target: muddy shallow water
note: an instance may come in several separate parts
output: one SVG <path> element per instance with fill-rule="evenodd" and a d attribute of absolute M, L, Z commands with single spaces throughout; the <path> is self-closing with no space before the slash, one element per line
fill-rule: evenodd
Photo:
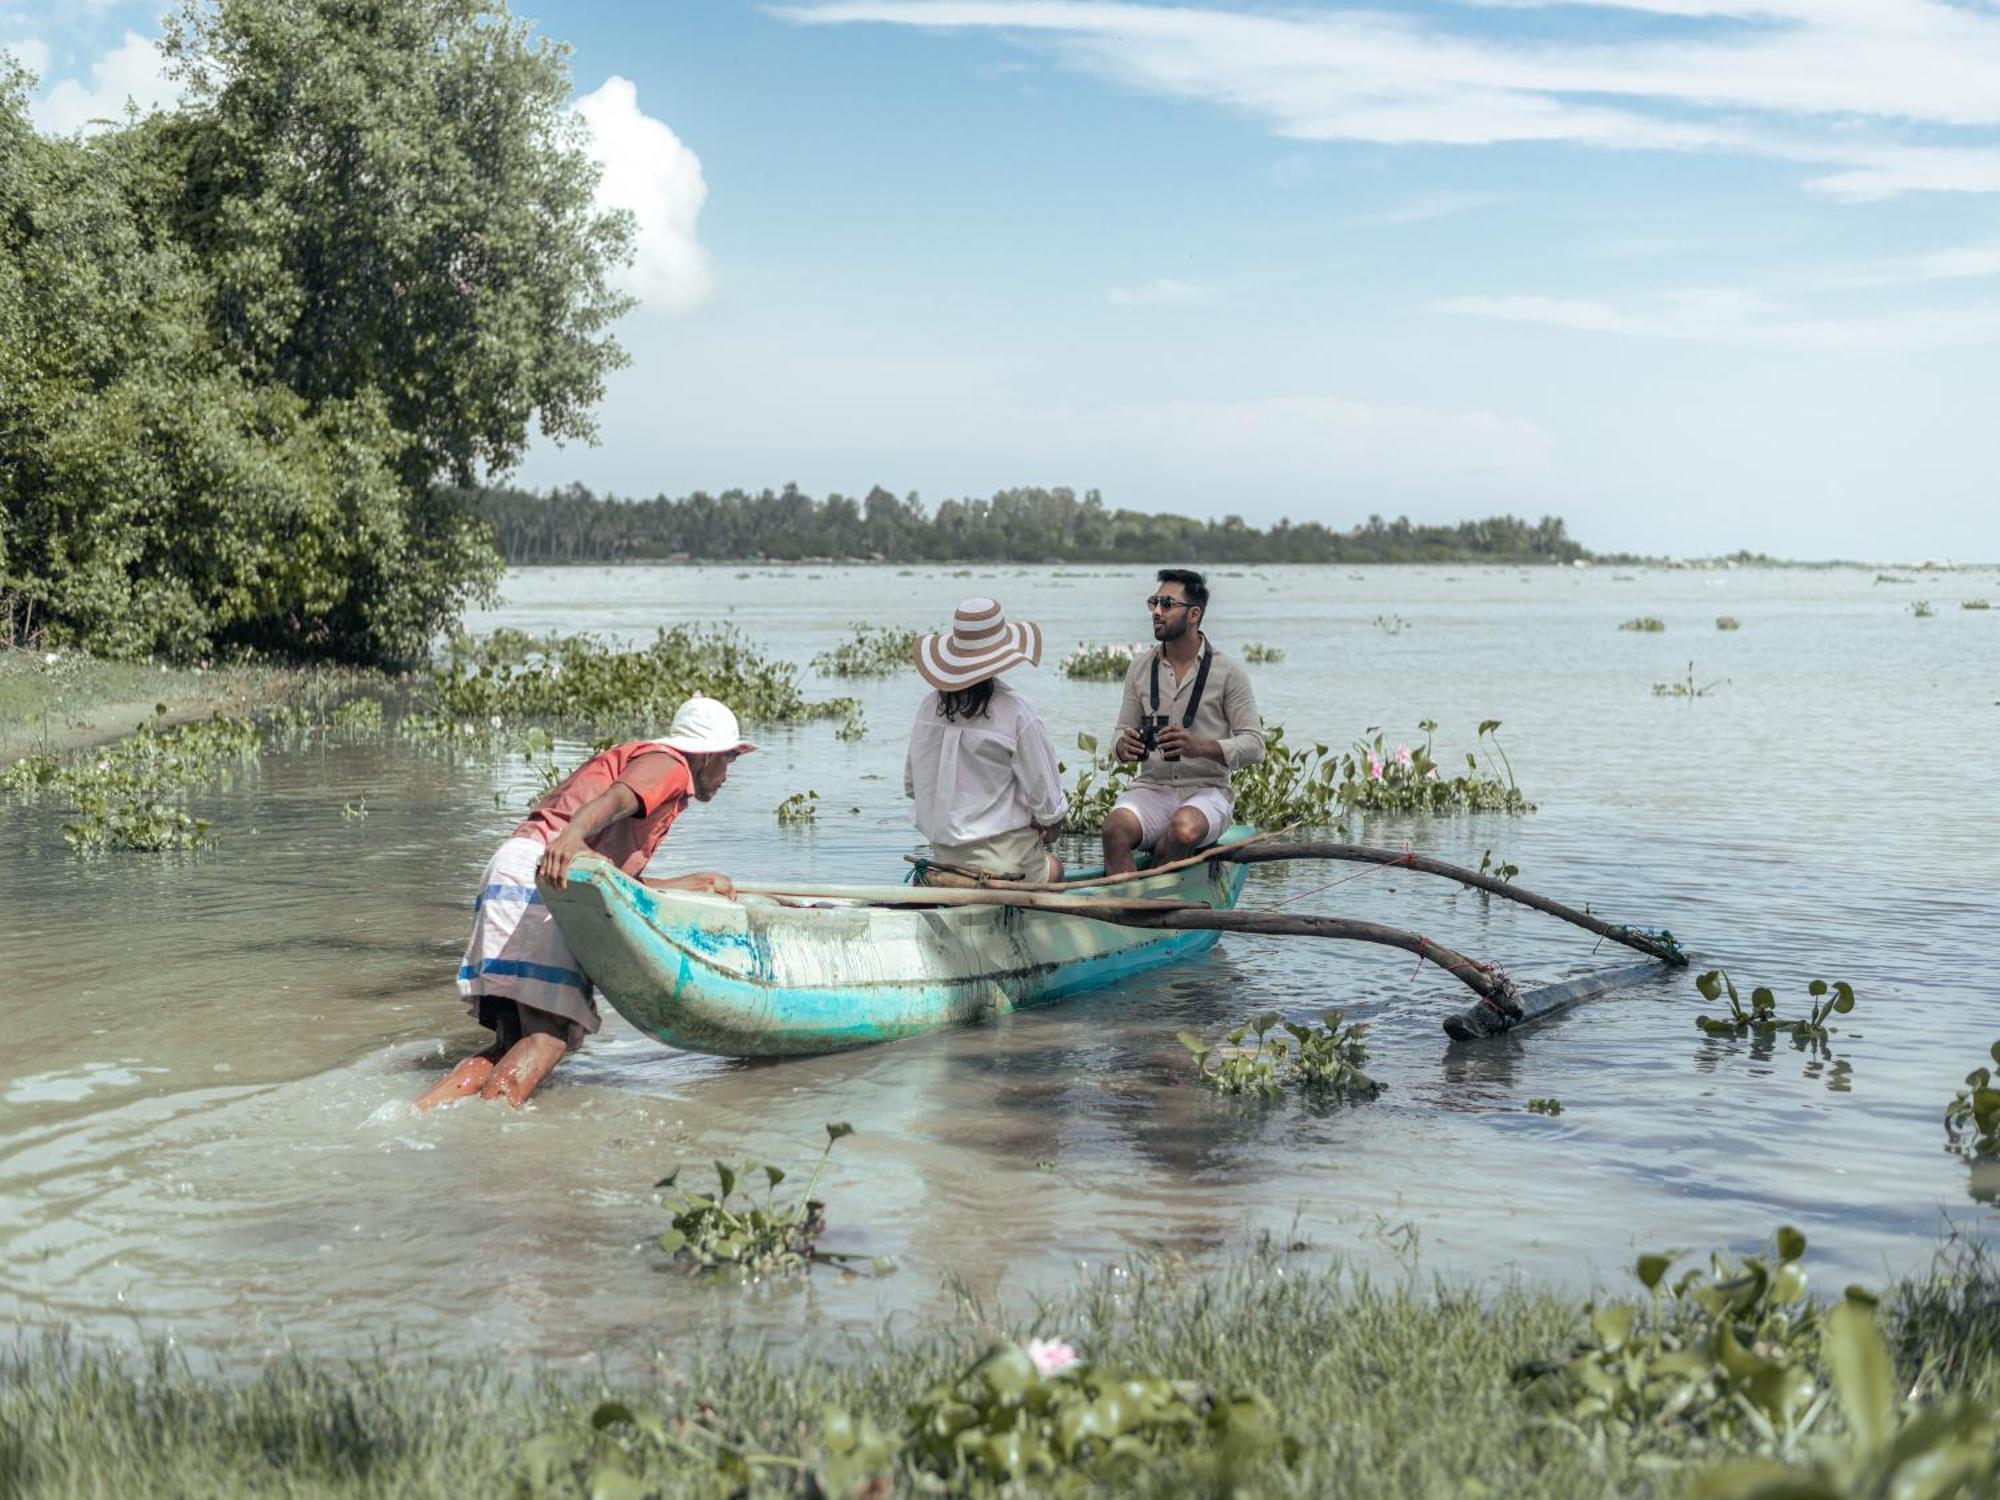
<path fill-rule="evenodd" d="M 1019 1298 L 1136 1251 L 1214 1263 L 1268 1230 L 1386 1270 L 1582 1283 L 1619 1278 L 1636 1247 L 1745 1245 L 1782 1220 L 1806 1230 L 1822 1287 L 1920 1266 L 1945 1222 L 1990 1238 L 1999 1222 L 1942 1146 L 1941 1108 L 2000 1031 L 2000 993 L 1984 968 L 2000 945 L 2000 612 L 1960 611 L 1960 598 L 2000 595 L 1992 569 L 1879 586 L 1870 572 L 1217 568 L 1210 634 L 1226 649 L 1261 640 L 1287 656 L 1254 672 L 1264 712 L 1296 742 L 1436 719 L 1453 755 L 1493 716 L 1535 814 L 1370 822 L 1357 835 L 1475 864 L 1489 848 L 1532 888 L 1676 934 L 1797 1011 L 1808 978 L 1848 979 L 1862 997 L 1824 1057 L 1702 1035 L 1692 979 L 1681 975 L 1480 1047 L 1450 1048 L 1436 1024 L 1458 987 L 1401 954 L 1230 936 L 1209 957 L 1047 1010 L 867 1052 L 756 1065 L 668 1052 L 614 1017 L 524 1113 L 473 1104 L 414 1121 L 400 1107 L 475 1039 L 450 991 L 477 873 L 529 794 L 518 758 L 442 753 L 387 740 L 280 751 L 199 799 L 224 841 L 200 857 L 68 856 L 54 810 L 9 808 L 0 1095 L 0 1328 L 174 1340 L 235 1359 L 281 1347 L 634 1360 L 724 1326 L 783 1340 L 916 1318 L 949 1302 L 948 1285 Z M 1043 624 L 1052 652 L 1139 635 L 1150 575 L 1133 569 L 530 569 L 509 576 L 504 606 L 471 622 L 637 634 L 685 619 L 725 620 L 802 664 L 859 620 L 929 626 L 961 595 L 985 591 Z M 654 866 L 800 879 L 899 878 L 912 841 L 898 793 L 914 676 L 861 685 L 870 734 L 848 744 L 827 725 L 768 730 L 717 801 L 684 817 Z M 854 1123 L 825 1178 L 833 1249 L 894 1257 L 895 1273 L 722 1293 L 661 1271 L 652 1182 L 675 1162 L 750 1157 L 803 1167 L 830 1119 Z M 1411 875 L 1301 866 L 1253 868 L 1245 904 L 1361 915 L 1416 928 L 1525 977 L 1621 959 L 1544 917 Z M 1334 1003 L 1375 1022 L 1371 1068 L 1389 1090 L 1366 1107 L 1242 1104 L 1194 1089 L 1176 1030 L 1212 1033 L 1264 1006 L 1303 1016 Z M 1050 663 L 1019 677 L 1066 746 L 1112 718 L 1116 686 L 1067 682 Z M 808 787 L 821 793 L 815 826 L 779 829 L 775 804 Z M 1689 661 L 1716 692 L 1691 703 L 1651 696 Z M 1665 619 L 1664 634 L 1618 632 L 1636 615 Z M 1529 1096 L 1561 1098 L 1560 1117 L 1525 1113 Z"/>

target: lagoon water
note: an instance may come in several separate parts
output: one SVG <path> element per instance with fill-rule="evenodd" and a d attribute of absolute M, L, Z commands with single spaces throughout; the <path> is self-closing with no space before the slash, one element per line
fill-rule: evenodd
<path fill-rule="evenodd" d="M 476 1039 L 450 989 L 479 869 L 530 794 L 522 762 L 375 742 L 278 752 L 198 800 L 223 842 L 201 857 L 67 856 L 55 810 L 9 808 L 0 1130 L 0 1327 L 127 1342 L 161 1338 L 232 1365 L 284 1349 L 638 1364 L 723 1332 L 781 1342 L 910 1324 L 968 1294 L 1012 1306 L 1133 1254 L 1213 1266 L 1269 1234 L 1386 1274 L 1615 1285 L 1639 1248 L 1748 1246 L 1782 1221 L 1804 1228 L 1821 1289 L 1920 1268 L 1945 1228 L 1991 1239 L 2000 1222 L 1943 1144 L 1941 1108 L 2000 1032 L 2000 773 L 2000 611 L 1961 611 L 1961 598 L 2000 598 L 1992 568 L 1878 584 L 1870 571 L 1454 568 L 1217 568 L 1210 634 L 1225 650 L 1258 640 L 1286 653 L 1254 674 L 1264 712 L 1294 740 L 1344 743 L 1372 724 L 1408 741 L 1428 716 L 1454 759 L 1492 717 L 1535 814 L 1369 820 L 1354 835 L 1463 862 L 1513 861 L 1524 886 L 1676 935 L 1797 1012 L 1809 978 L 1848 979 L 1861 997 L 1825 1056 L 1703 1035 L 1692 977 L 1680 974 L 1479 1047 L 1450 1047 L 1437 1023 L 1463 992 L 1405 955 L 1290 939 L 1226 937 L 1210 956 L 1088 998 L 927 1039 L 833 1057 L 750 1064 L 670 1052 L 613 1017 L 523 1113 L 472 1103 L 415 1121 L 401 1107 Z M 725 621 L 801 665 L 860 621 L 928 627 L 982 591 L 1042 623 L 1052 652 L 1142 634 L 1142 569 L 820 567 L 521 570 L 473 624 L 639 636 L 680 620 Z M 682 818 L 654 871 L 717 866 L 744 877 L 899 879 L 913 841 L 900 798 L 902 743 L 918 688 L 909 673 L 861 686 L 869 735 L 765 727 L 720 798 Z M 832 1249 L 895 1260 L 896 1271 L 739 1291 L 693 1284 L 661 1268 L 654 1180 L 679 1161 L 701 1182 L 713 1157 L 806 1165 L 833 1119 L 853 1122 L 824 1179 Z M 1414 928 L 1526 978 L 1623 959 L 1541 915 L 1403 873 L 1265 865 L 1250 871 L 1245 904 L 1359 915 Z M 1212 1034 L 1263 1007 L 1306 1018 L 1331 1005 L 1373 1022 L 1371 1068 L 1388 1092 L 1360 1108 L 1229 1101 L 1194 1087 L 1177 1030 Z M 1021 677 L 1066 748 L 1078 729 L 1107 730 L 1117 687 L 1066 681 L 1051 662 Z M 816 825 L 780 829 L 775 804 L 806 788 L 821 794 Z M 1651 694 L 1690 662 L 1713 692 L 1690 703 Z M 1640 614 L 1667 622 L 1660 635 L 1615 629 Z"/>

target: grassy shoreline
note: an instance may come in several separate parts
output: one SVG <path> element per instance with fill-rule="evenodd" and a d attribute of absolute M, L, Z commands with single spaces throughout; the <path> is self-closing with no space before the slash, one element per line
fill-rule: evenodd
<path fill-rule="evenodd" d="M 639 1496 L 920 1492 L 909 1471 L 881 1469 L 871 1481 L 840 1453 L 850 1430 L 903 1431 L 908 1404 L 960 1374 L 995 1340 L 1038 1334 L 1071 1340 L 1094 1368 L 1195 1383 L 1252 1415 L 1247 1439 L 1148 1446 L 1116 1469 L 1086 1464 L 1012 1493 L 1618 1497 L 1635 1500 L 1681 1495 L 1705 1471 L 1752 1446 L 1667 1419 L 1624 1430 L 1539 1414 L 1517 1379 L 1521 1362 L 1566 1354 L 1601 1309 L 1644 1301 L 1620 1295 L 1597 1303 L 1526 1287 L 1485 1299 L 1465 1288 L 1393 1286 L 1268 1251 L 1209 1277 L 1185 1278 L 1139 1264 L 1085 1280 L 1023 1325 L 964 1302 L 953 1319 L 911 1336 L 850 1339 L 817 1355 L 776 1357 L 748 1344 L 675 1350 L 665 1329 L 661 1375 L 641 1383 L 559 1375 L 524 1364 L 475 1370 L 386 1357 L 326 1366 L 296 1354 L 245 1380 L 195 1373 L 165 1349 L 125 1361 L 52 1343 L 0 1356 L 0 1496 L 166 1495 Z M 1923 1409 L 1960 1397 L 2000 1413 L 2000 1276 L 1980 1253 L 1960 1248 L 1889 1293 L 1882 1312 L 1899 1388 Z M 1791 1457 L 1845 1443 L 1846 1423 L 1832 1409 Z M 933 1492 L 998 1494 L 987 1483 L 958 1481 Z"/>
<path fill-rule="evenodd" d="M 304 669 L 277 665 L 237 665 L 214 667 L 177 667 L 142 661 L 108 660 L 69 650 L 28 650 L 0 649 L 0 764 L 33 752 L 57 753 L 92 746 L 129 734 L 139 725 L 152 720 L 158 728 L 204 718 L 215 712 L 240 713 L 281 701 L 293 693 L 308 674 Z M 165 705 L 165 713 L 155 720 L 157 705 Z"/>

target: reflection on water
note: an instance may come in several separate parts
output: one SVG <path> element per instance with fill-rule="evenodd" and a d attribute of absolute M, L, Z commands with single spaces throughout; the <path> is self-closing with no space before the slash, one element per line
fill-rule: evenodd
<path fill-rule="evenodd" d="M 640 1360 L 727 1325 L 787 1339 L 945 1308 L 955 1286 L 992 1300 L 1061 1284 L 1077 1265 L 1141 1251 L 1212 1262 L 1265 1231 L 1387 1268 L 1582 1282 L 1619 1277 L 1635 1246 L 1747 1243 L 1783 1219 L 1803 1227 L 1834 1277 L 1876 1280 L 1927 1256 L 1943 1210 L 1990 1232 L 1992 1181 L 1941 1151 L 1940 1109 L 2000 1027 L 2000 1005 L 1966 960 L 1996 948 L 2000 785 L 1977 762 L 1993 731 L 1994 617 L 1955 611 L 1919 626 L 1870 594 L 1868 575 L 1454 570 L 1223 570 L 1213 635 L 1286 651 L 1255 674 L 1264 709 L 1300 742 L 1437 717 L 1448 754 L 1493 716 L 1538 814 L 1374 823 L 1356 836 L 1476 865 L 1489 848 L 1529 886 L 1635 923 L 1670 926 L 1704 957 L 1793 998 L 1811 977 L 1850 980 L 1862 999 L 1823 1046 L 1702 1035 L 1691 979 L 1664 979 L 1488 1044 L 1449 1046 L 1437 1025 L 1459 988 L 1401 954 L 1233 935 L 1205 958 L 1054 1008 L 896 1046 L 818 1059 L 749 1064 L 669 1052 L 614 1017 L 523 1114 L 472 1104 L 413 1121 L 401 1107 L 473 1040 L 450 988 L 477 874 L 531 789 L 525 767 L 392 744 L 316 745 L 274 755 L 208 800 L 225 842 L 201 859 L 65 856 L 51 809 L 10 810 L 7 1043 L 0 1065 L 0 1319 L 121 1338 L 160 1333 L 240 1359 L 290 1345 Z M 818 569 L 815 576 L 737 569 L 546 570 L 514 576 L 504 610 L 475 622 L 641 634 L 707 610 L 802 663 L 860 621 L 927 626 L 975 587 L 1043 625 L 1052 649 L 1136 635 L 1146 573 Z M 847 744 L 826 725 L 764 733 L 720 799 L 681 820 L 659 865 L 791 879 L 897 878 L 912 839 L 899 798 L 902 737 L 917 692 L 909 678 L 860 685 L 871 735 Z M 817 1272 L 806 1285 L 719 1294 L 661 1270 L 653 1182 L 678 1160 L 809 1161 L 829 1120 L 853 1121 L 824 1178 L 832 1248 L 900 1264 L 886 1280 Z M 1389 869 L 1324 890 L 1326 870 L 1254 867 L 1244 901 L 1392 921 L 1536 979 L 1623 959 L 1533 913 Z M 1177 1030 L 1214 1035 L 1257 1008 L 1308 1017 L 1331 1005 L 1373 1025 L 1369 1070 L 1388 1090 L 1365 1106 L 1231 1100 L 1193 1086 Z M 1021 676 L 1059 736 L 1106 729 L 1117 691 L 1043 672 Z M 1692 705 L 1649 695 L 1690 656 L 1729 687 Z M 775 804 L 807 787 L 823 794 L 815 828 L 779 829 Z M 1641 612 L 1669 621 L 1664 637 L 1615 631 Z M 1559 1118 L 1526 1113 L 1529 1096 L 1561 1098 Z"/>

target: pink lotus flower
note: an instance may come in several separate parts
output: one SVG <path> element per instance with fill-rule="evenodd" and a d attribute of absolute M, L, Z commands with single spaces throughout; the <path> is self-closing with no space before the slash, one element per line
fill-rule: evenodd
<path fill-rule="evenodd" d="M 1028 1341 L 1025 1346 L 1026 1352 L 1040 1374 L 1044 1376 L 1052 1376 L 1062 1372 L 1079 1362 L 1080 1356 L 1072 1346 L 1060 1340 L 1048 1340 L 1036 1338 Z"/>

